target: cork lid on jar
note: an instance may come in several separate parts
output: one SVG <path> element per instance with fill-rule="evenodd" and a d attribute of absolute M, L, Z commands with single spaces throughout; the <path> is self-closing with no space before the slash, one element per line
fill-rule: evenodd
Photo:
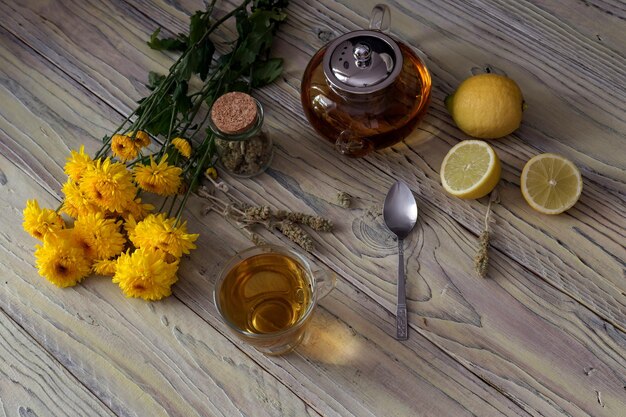
<path fill-rule="evenodd" d="M 258 115 L 256 102 L 254 98 L 245 93 L 239 92 L 230 92 L 219 97 L 214 103 L 211 109 L 210 114 L 211 120 L 214 126 L 222 132 L 228 134 L 236 134 L 244 132 L 250 128 L 255 124 Z"/>

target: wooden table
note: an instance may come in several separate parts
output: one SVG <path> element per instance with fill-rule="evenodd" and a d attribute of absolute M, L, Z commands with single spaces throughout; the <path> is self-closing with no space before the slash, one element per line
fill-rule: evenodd
<path fill-rule="evenodd" d="M 227 180 L 243 200 L 320 214 L 336 221 L 336 232 L 318 235 L 313 261 L 338 273 L 338 285 L 315 314 L 308 340 L 291 355 L 267 358 L 230 336 L 209 297 L 219 269 L 228 258 L 251 243 L 218 214 L 202 215 L 202 199 L 192 199 L 185 214 L 193 231 L 200 232 L 199 247 L 184 263 L 172 297 L 158 303 L 126 298 L 109 279 L 95 276 L 70 289 L 57 289 L 38 276 L 34 263 L 34 240 L 21 229 L 21 212 L 28 198 L 37 198 L 44 206 L 57 207 L 65 178 L 62 168 L 69 151 L 84 143 L 92 153 L 103 135 L 111 132 L 146 92 L 147 71 L 166 72 L 173 57 L 149 49 L 145 41 L 158 25 L 166 34 L 186 31 L 189 14 L 204 7 L 200 0 L 22 1 L 0 1 L 0 267 L 0 415 L 39 416 L 127 415 L 132 416 L 465 416 L 626 416 L 626 143 L 625 4 L 618 1 L 519 1 L 391 0 L 393 33 L 425 52 L 434 80 L 433 100 L 426 119 L 410 138 L 395 146 L 362 159 L 345 159 L 318 139 L 304 117 L 299 102 L 300 77 L 310 56 L 331 37 L 365 26 L 373 1 L 292 1 L 276 42 L 275 55 L 285 57 L 286 69 L 279 82 L 255 93 L 265 105 L 277 152 L 269 172 L 253 180 Z M 447 196 L 440 187 L 439 168 L 446 151 L 465 136 L 454 126 L 442 101 L 473 68 L 501 69 L 520 84 L 528 105 L 521 128 L 511 136 L 492 143 L 503 162 L 500 204 L 495 207 L 489 278 L 478 278 L 471 267 L 487 201 L 464 201 Z M 576 207 L 554 218 L 536 213 L 524 202 L 519 190 L 520 171 L 527 159 L 541 152 L 559 152 L 574 161 L 584 174 L 584 192 Z M 394 341 L 396 244 L 381 222 L 380 207 L 389 186 L 400 177 L 417 195 L 420 212 L 418 226 L 406 243 L 410 340 Z M 352 209 L 340 208 L 334 197 L 342 190 L 355 196 Z M 233 32 L 221 32 L 215 39 L 232 39 Z M 218 2 L 222 14 L 233 2 Z"/>

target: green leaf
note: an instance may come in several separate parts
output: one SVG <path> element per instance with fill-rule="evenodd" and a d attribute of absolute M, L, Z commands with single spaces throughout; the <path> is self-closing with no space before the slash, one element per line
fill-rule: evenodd
<path fill-rule="evenodd" d="M 177 80 L 188 81 L 194 72 L 196 66 L 195 59 L 195 54 L 192 50 L 181 60 L 177 69 L 177 77 L 176 75 Z"/>
<path fill-rule="evenodd" d="M 248 14 L 244 9 L 235 14 L 237 32 L 240 40 L 241 39 L 245 38 L 250 32 L 252 28 L 248 18 Z"/>
<path fill-rule="evenodd" d="M 205 13 L 201 11 L 197 11 L 194 15 L 191 16 L 190 21 L 189 44 L 194 45 L 199 41 L 207 30 L 207 26 L 205 23 Z"/>
<path fill-rule="evenodd" d="M 165 75 L 162 75 L 152 71 L 150 71 L 148 75 L 148 82 L 147 87 L 151 90 L 152 90 L 156 89 L 161 82 L 166 78 Z"/>
<path fill-rule="evenodd" d="M 147 43 L 149 47 L 155 50 L 179 51 L 183 51 L 187 50 L 188 40 L 187 36 L 180 34 L 175 38 L 167 38 L 159 39 L 158 36 L 160 33 L 161 28 L 157 28 L 152 34 L 149 41 Z"/>
<path fill-rule="evenodd" d="M 179 80 L 189 80 L 192 74 L 197 74 L 204 82 L 206 79 L 210 69 L 215 48 L 212 42 L 208 38 L 191 49 L 185 58 L 180 62 L 180 71 L 178 77 Z"/>
<path fill-rule="evenodd" d="M 283 59 L 279 58 L 273 58 L 260 63 L 254 66 L 251 74 L 250 85 L 254 88 L 259 88 L 269 84 L 279 77 L 283 70 Z"/>
<path fill-rule="evenodd" d="M 187 95 L 188 87 L 188 83 L 185 81 L 178 81 L 175 89 L 173 93 L 173 100 L 176 106 L 177 112 L 181 113 L 185 113 L 190 110 L 192 104 L 191 100 Z"/>
<path fill-rule="evenodd" d="M 208 37 L 206 38 L 198 52 L 199 56 L 198 68 L 195 71 L 201 79 L 203 81 L 205 81 L 208 75 L 209 71 L 212 61 L 215 50 L 214 45 Z"/>
<path fill-rule="evenodd" d="M 163 135 L 167 135 L 171 117 L 171 111 L 172 101 L 171 96 L 166 96 L 161 100 L 155 104 L 151 111 L 147 121 L 142 127 L 142 129 L 147 131 L 154 136 Z M 141 108 L 139 108 L 137 114 L 139 118 L 145 110 Z"/>
<path fill-rule="evenodd" d="M 226 89 L 229 91 L 235 91 L 249 93 L 251 86 L 248 82 L 241 80 L 239 80 L 229 84 Z"/>
<path fill-rule="evenodd" d="M 194 100 L 204 101 L 210 106 L 216 98 L 228 91 L 240 91 L 249 92 L 251 88 L 263 86 L 274 81 L 282 73 L 283 63 L 279 58 L 269 58 L 269 53 L 276 29 L 286 16 L 283 10 L 288 0 L 242 0 L 233 16 L 238 36 L 235 40 L 226 39 L 223 46 L 229 50 L 214 62 L 215 47 L 208 34 L 217 28 L 211 16 L 213 12 L 209 6 L 205 12 L 199 11 L 189 18 L 189 35 L 180 34 L 170 38 L 160 38 L 161 29 L 156 29 L 147 44 L 155 50 L 183 52 L 180 61 L 172 67 L 166 76 L 155 73 L 148 74 L 148 86 L 152 91 L 149 96 L 141 100 L 135 114 L 140 123 L 132 129 L 143 129 L 156 136 L 168 134 L 171 126 L 180 134 L 200 133 L 207 126 L 194 124 L 191 128 L 183 127 L 194 119 L 200 106 Z M 207 129 L 207 136 L 195 151 L 194 155 L 203 155 L 205 149 L 211 157 L 205 163 L 215 163 L 216 151 L 211 131 Z M 189 80 L 196 73 L 205 83 L 201 90 L 191 89 Z M 192 176 L 199 159 L 193 158 L 186 163 L 191 167 L 188 172 L 190 183 L 194 183 Z"/>

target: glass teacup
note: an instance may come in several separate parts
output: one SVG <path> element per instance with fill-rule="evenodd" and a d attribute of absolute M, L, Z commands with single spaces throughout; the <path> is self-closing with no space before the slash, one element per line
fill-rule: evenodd
<path fill-rule="evenodd" d="M 235 335 L 265 354 L 278 355 L 286 353 L 294 349 L 303 339 L 307 325 L 318 301 L 324 297 L 335 287 L 335 275 L 329 271 L 319 271 L 313 272 L 309 261 L 297 251 L 274 245 L 265 245 L 247 249 L 237 254 L 225 265 L 214 287 L 213 295 L 215 304 L 221 317 Z"/>

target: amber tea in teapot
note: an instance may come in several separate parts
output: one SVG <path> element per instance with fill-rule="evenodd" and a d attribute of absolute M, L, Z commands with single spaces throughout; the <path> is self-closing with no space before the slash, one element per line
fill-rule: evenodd
<path fill-rule="evenodd" d="M 424 63 L 409 46 L 396 40 L 379 30 L 362 30 L 348 33 L 337 38 L 316 53 L 305 70 L 301 86 L 301 99 L 305 114 L 316 131 L 333 144 L 340 153 L 355 157 L 362 156 L 375 149 L 381 149 L 395 144 L 410 134 L 425 113 L 430 99 L 431 81 L 430 75 Z M 386 6 L 378 5 L 373 9 L 370 27 L 384 29 L 389 26 L 389 12 Z"/>

